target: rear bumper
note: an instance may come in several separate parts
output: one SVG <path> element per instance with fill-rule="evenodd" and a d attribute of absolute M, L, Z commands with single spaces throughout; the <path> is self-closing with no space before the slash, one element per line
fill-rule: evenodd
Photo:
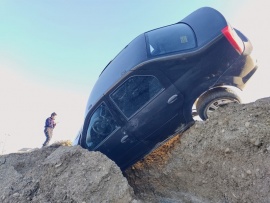
<path fill-rule="evenodd" d="M 256 71 L 258 68 L 257 64 L 256 59 L 253 58 L 251 54 L 247 55 L 251 50 L 247 47 L 244 52 L 239 58 L 239 59 L 234 62 L 221 76 L 216 82 L 213 86 L 220 86 L 225 85 L 234 86 L 242 90 L 243 90 L 245 86 L 248 81 Z"/>
<path fill-rule="evenodd" d="M 248 81 L 256 71 L 258 68 L 257 61 L 252 55 L 253 46 L 249 39 L 242 33 L 239 30 L 235 29 L 236 32 L 241 39 L 244 45 L 244 50 L 242 54 L 221 76 L 215 84 L 215 86 L 222 85 L 227 85 L 234 86 L 242 90 L 243 90 L 245 86 Z"/>

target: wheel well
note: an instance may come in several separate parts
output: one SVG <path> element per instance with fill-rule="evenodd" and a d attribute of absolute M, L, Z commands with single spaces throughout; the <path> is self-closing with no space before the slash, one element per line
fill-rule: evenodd
<path fill-rule="evenodd" d="M 238 92 L 239 94 L 242 90 L 236 86 L 223 85 L 221 86 L 216 86 L 209 88 L 202 89 L 204 88 L 202 88 L 198 89 L 198 88 L 193 91 L 191 95 L 190 93 L 191 97 L 190 95 L 185 102 L 185 108 L 184 112 L 183 112 L 187 122 L 193 121 L 194 120 L 192 114 L 193 108 L 195 111 L 196 107 L 196 103 L 198 100 L 200 98 L 207 93 L 208 93 L 211 91 L 216 91 L 220 89 L 230 89 L 238 94 Z"/>
<path fill-rule="evenodd" d="M 205 91 L 196 98 L 193 104 L 194 105 L 196 105 L 196 101 L 197 102 L 199 98 L 203 97 L 204 95 L 209 93 L 210 92 L 217 91 L 223 89 L 230 89 L 238 94 L 241 90 L 241 89 L 234 86 L 217 86 L 212 88 L 211 88 Z"/>

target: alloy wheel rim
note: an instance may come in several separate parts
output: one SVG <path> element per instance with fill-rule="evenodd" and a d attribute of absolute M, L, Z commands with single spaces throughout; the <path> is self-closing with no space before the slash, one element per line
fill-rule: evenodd
<path fill-rule="evenodd" d="M 207 108 L 206 110 L 206 114 L 208 115 L 212 113 L 217 109 L 222 106 L 226 105 L 230 103 L 237 102 L 238 104 L 238 101 L 234 99 L 221 98 L 221 99 L 214 100 Z"/>

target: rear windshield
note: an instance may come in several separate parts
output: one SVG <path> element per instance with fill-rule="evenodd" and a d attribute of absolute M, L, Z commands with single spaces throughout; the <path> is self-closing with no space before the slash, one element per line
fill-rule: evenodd
<path fill-rule="evenodd" d="M 188 25 L 181 23 L 177 24 L 176 24 L 161 28 L 148 32 L 146 34 L 148 52 L 151 56 L 155 56 L 165 54 L 181 51 L 187 50 L 196 47 L 196 43 L 195 36 L 193 31 Z"/>

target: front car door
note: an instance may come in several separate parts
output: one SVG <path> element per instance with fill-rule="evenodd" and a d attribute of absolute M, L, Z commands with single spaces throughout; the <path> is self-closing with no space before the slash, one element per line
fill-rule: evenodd
<path fill-rule="evenodd" d="M 136 154 L 134 153 L 145 146 L 145 144 L 141 142 L 134 136 L 127 135 L 127 131 L 123 127 L 123 122 L 117 119 L 117 117 L 113 113 L 105 102 L 102 102 L 95 110 L 87 120 L 85 124 L 86 127 L 83 138 L 83 143 L 84 147 L 92 151 L 99 151 L 107 155 L 111 159 L 117 163 L 120 168 L 124 164 L 129 162 L 129 159 L 133 159 L 132 155 Z"/>

